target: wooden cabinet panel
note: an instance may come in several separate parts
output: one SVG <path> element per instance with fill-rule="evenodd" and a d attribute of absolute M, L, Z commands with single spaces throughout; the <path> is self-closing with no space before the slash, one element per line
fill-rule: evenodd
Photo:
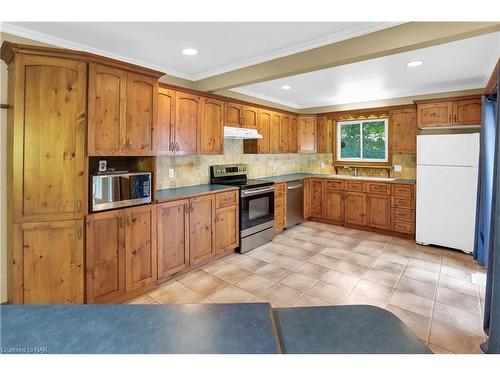
<path fill-rule="evenodd" d="M 412 198 L 407 198 L 397 197 L 393 196 L 392 198 L 391 196 L 391 207 L 400 208 L 413 209 L 414 207 L 414 199 Z"/>
<path fill-rule="evenodd" d="M 366 193 L 354 192 L 349 191 L 345 193 L 344 214 L 344 219 L 346 223 L 358 225 L 366 225 Z"/>
<path fill-rule="evenodd" d="M 153 78 L 132 73 L 128 73 L 127 78 L 127 106 L 126 110 L 127 114 L 126 128 L 127 138 L 127 155 L 154 155 L 156 147 L 155 134 L 157 119 L 158 80 Z"/>
<path fill-rule="evenodd" d="M 175 142 L 176 154 L 185 155 L 193 155 L 198 153 L 199 135 L 202 111 L 201 108 L 201 98 L 198 96 L 181 92 L 176 92 L 176 110 L 175 133 Z"/>
<path fill-rule="evenodd" d="M 291 153 L 297 153 L 298 151 L 298 120 L 296 116 L 290 116 L 290 125 L 288 135 L 288 152 Z"/>
<path fill-rule="evenodd" d="M 327 180 L 325 184 L 325 188 L 328 190 L 344 190 L 344 181 L 334 180 Z"/>
<path fill-rule="evenodd" d="M 215 223 L 216 253 L 218 255 L 235 249 L 239 244 L 239 216 L 238 205 L 232 205 L 217 210 L 216 214 Z"/>
<path fill-rule="evenodd" d="M 86 248 L 86 267 L 87 303 L 97 303 L 109 301 L 120 296 L 125 293 L 125 243 L 124 210 L 114 210 L 90 215 L 87 217 Z"/>
<path fill-rule="evenodd" d="M 202 110 L 203 110 L 200 133 L 200 153 L 204 155 L 211 154 L 223 154 L 223 142 L 224 110 L 224 102 L 219 100 L 204 98 Z"/>
<path fill-rule="evenodd" d="M 83 225 L 82 220 L 67 220 L 36 223 L 14 224 L 13 258 L 12 303 L 17 304 L 82 304 L 84 295 L 83 252 Z"/>
<path fill-rule="evenodd" d="M 238 204 L 239 200 L 237 199 L 239 198 L 238 191 L 229 191 L 231 192 L 218 193 L 216 196 L 216 209 L 221 208 L 229 206 Z"/>
<path fill-rule="evenodd" d="M 453 125 L 481 125 L 481 98 L 480 97 L 472 99 L 457 100 L 453 102 Z"/>
<path fill-rule="evenodd" d="M 122 70 L 113 68 L 98 64 L 90 63 L 89 68 L 88 99 L 88 154 L 91 156 L 117 156 L 125 154 L 126 138 L 126 105 L 127 73 Z"/>
<path fill-rule="evenodd" d="M 398 232 L 409 234 L 413 234 L 415 232 L 414 228 L 415 226 L 413 222 L 404 222 L 395 221 L 392 225 L 392 230 Z"/>
<path fill-rule="evenodd" d="M 324 217 L 324 179 L 311 179 L 310 183 L 311 209 L 310 207 L 311 212 L 311 216 L 316 217 Z"/>
<path fill-rule="evenodd" d="M 259 109 L 254 107 L 246 106 L 242 106 L 242 121 L 240 126 L 242 126 L 248 128 L 258 128 L 259 118 Z"/>
<path fill-rule="evenodd" d="M 391 195 L 397 196 L 400 197 L 413 198 L 414 196 L 414 187 L 413 185 L 409 185 L 391 184 Z"/>
<path fill-rule="evenodd" d="M 279 113 L 272 113 L 271 116 L 270 128 L 269 132 L 270 144 L 270 148 L 269 152 L 272 153 L 278 153 L 281 151 L 280 148 L 281 141 L 280 140 L 281 117 Z"/>
<path fill-rule="evenodd" d="M 414 221 L 415 219 L 415 214 L 413 210 L 407 209 L 393 208 L 392 210 L 392 214 L 393 220 L 398 221 Z"/>
<path fill-rule="evenodd" d="M 390 193 L 390 185 L 385 183 L 377 183 L 369 182 L 367 183 L 366 184 L 366 190 L 369 194 L 370 193 L 386 194 L 389 195 Z"/>
<path fill-rule="evenodd" d="M 190 259 L 190 267 L 206 261 L 213 257 L 215 254 L 214 233 L 215 205 L 215 199 L 214 195 L 207 195 L 190 199 L 190 220 L 189 229 Z"/>
<path fill-rule="evenodd" d="M 453 105 L 452 101 L 443 102 L 420 104 L 417 105 L 417 125 L 420 127 L 432 127 L 452 125 L 452 119 Z"/>
<path fill-rule="evenodd" d="M 380 229 L 385 229 L 389 230 L 391 226 L 391 202 L 390 197 L 386 195 L 372 194 L 366 194 L 367 220 L 367 224 L 368 226 Z"/>
<path fill-rule="evenodd" d="M 365 183 L 360 181 L 346 181 L 345 184 L 345 189 L 349 191 L 356 191 L 361 192 L 365 191 Z"/>
<path fill-rule="evenodd" d="M 310 190 L 311 180 L 309 179 L 305 179 L 304 182 L 304 192 L 303 196 L 304 206 L 303 211 L 304 219 L 306 219 L 310 218 L 311 214 L 311 188 Z"/>
<path fill-rule="evenodd" d="M 344 220 L 344 195 L 343 191 L 331 190 L 326 189 L 325 192 L 325 218 L 332 221 L 341 222 Z"/>
<path fill-rule="evenodd" d="M 157 207 L 157 249 L 158 279 L 165 278 L 173 274 L 181 271 L 189 266 L 189 215 L 188 211 L 189 203 L 187 199 L 159 204 Z"/>
<path fill-rule="evenodd" d="M 157 130 L 157 134 L 156 138 L 157 142 L 157 153 L 161 155 L 170 155 L 174 153 L 173 143 L 175 130 L 175 101 L 176 91 L 160 87 L 158 93 L 158 107 Z"/>
<path fill-rule="evenodd" d="M 314 153 L 316 150 L 316 117 L 298 117 L 298 153 Z"/>
<path fill-rule="evenodd" d="M 317 142 L 316 149 L 317 153 L 331 153 L 333 145 L 333 120 L 329 119 L 325 116 L 321 116 L 317 118 L 317 124 L 316 128 L 317 136 Z"/>
<path fill-rule="evenodd" d="M 260 134 L 261 134 L 263 138 L 257 140 L 257 153 L 270 153 L 270 135 L 271 117 L 271 113 L 267 111 L 260 110 L 258 120 L 258 130 Z"/>
<path fill-rule="evenodd" d="M 390 128 L 391 150 L 393 153 L 410 154 L 416 154 L 416 137 L 419 133 L 417 125 L 416 114 L 416 108 L 406 108 L 408 109 L 392 110 L 390 112 Z"/>
<path fill-rule="evenodd" d="M 29 221 L 62 220 L 82 218 L 86 207 L 85 196 L 85 152 L 86 102 L 86 64 L 70 60 L 45 57 L 19 55 L 16 61 L 14 80 L 15 94 L 14 100 L 13 139 L 14 157 L 12 161 L 13 179 L 13 212 L 14 222 Z"/>
<path fill-rule="evenodd" d="M 238 127 L 242 126 L 243 118 L 242 110 L 242 106 L 239 104 L 229 102 L 225 102 L 225 125 L 229 126 Z"/>
<path fill-rule="evenodd" d="M 126 273 L 125 279 L 127 292 L 140 288 L 157 280 L 157 255 L 156 211 L 156 205 L 145 205 L 126 209 L 125 213 L 126 225 L 125 233 L 126 235 L 125 247 Z"/>
<path fill-rule="evenodd" d="M 288 115 L 283 115 L 282 114 L 280 123 L 279 142 L 280 142 L 279 147 L 279 151 L 282 153 L 286 153 L 290 152 L 289 147 L 289 141 L 290 135 L 289 137 L 290 129 L 290 116 Z"/>

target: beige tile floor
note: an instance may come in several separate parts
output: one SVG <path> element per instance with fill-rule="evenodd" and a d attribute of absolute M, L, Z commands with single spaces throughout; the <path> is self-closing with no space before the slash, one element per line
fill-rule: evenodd
<path fill-rule="evenodd" d="M 436 353 L 480 353 L 479 345 L 485 338 L 482 329 L 484 299 L 484 287 L 472 283 L 470 274 L 484 271 L 470 256 L 461 252 L 436 247 L 420 246 L 413 241 L 337 226 L 313 222 L 306 222 L 275 237 L 274 241 L 244 254 L 232 254 L 189 273 L 167 282 L 154 291 L 129 303 L 228 303 L 269 302 L 275 307 L 363 304 L 379 306 L 395 314 L 423 341 Z"/>

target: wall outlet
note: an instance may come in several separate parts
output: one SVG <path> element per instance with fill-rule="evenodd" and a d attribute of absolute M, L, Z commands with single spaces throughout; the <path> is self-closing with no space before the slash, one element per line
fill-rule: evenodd
<path fill-rule="evenodd" d="M 325 163 L 323 162 L 320 163 L 320 168 L 324 168 L 325 167 Z"/>
<path fill-rule="evenodd" d="M 402 172 L 402 166 L 400 165 L 395 165 L 394 167 L 394 171 L 397 172 Z"/>
<path fill-rule="evenodd" d="M 171 167 L 168 171 L 168 174 L 169 178 L 174 178 L 175 176 L 175 170 L 172 168 Z"/>

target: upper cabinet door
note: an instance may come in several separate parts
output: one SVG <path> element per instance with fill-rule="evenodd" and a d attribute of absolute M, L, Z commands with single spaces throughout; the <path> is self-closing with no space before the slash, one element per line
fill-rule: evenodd
<path fill-rule="evenodd" d="M 225 102 L 225 121 L 224 125 L 236 127 L 241 127 L 243 121 L 242 106 L 239 104 L 229 102 Z"/>
<path fill-rule="evenodd" d="M 174 146 L 176 154 L 185 155 L 193 155 L 198 153 L 200 137 L 199 136 L 202 111 L 201 108 L 202 104 L 199 96 L 181 92 L 176 92 L 176 110 L 175 133 L 175 137 Z"/>
<path fill-rule="evenodd" d="M 298 153 L 314 153 L 316 150 L 316 117 L 299 117 L 298 124 Z"/>
<path fill-rule="evenodd" d="M 281 151 L 280 148 L 280 136 L 281 118 L 281 114 L 277 113 L 272 113 L 271 115 L 270 132 L 269 130 L 270 136 L 270 153 L 278 153 Z"/>
<path fill-rule="evenodd" d="M 158 80 L 153 78 L 132 73 L 128 73 L 127 80 L 127 121 L 126 126 L 127 136 L 126 145 L 127 155 L 154 155 L 156 146 L 155 135 L 155 131 L 157 120 L 158 86 Z"/>
<path fill-rule="evenodd" d="M 102 65 L 91 63 L 89 67 L 88 104 L 88 152 L 89 156 L 119 156 L 125 154 L 126 138 L 126 89 L 127 73 L 123 70 L 112 68 Z"/>
<path fill-rule="evenodd" d="M 258 126 L 259 109 L 254 107 L 246 106 L 242 106 L 242 125 L 243 127 L 252 128 L 257 128 Z"/>
<path fill-rule="evenodd" d="M 263 139 L 258 139 L 257 146 L 257 153 L 270 153 L 270 135 L 271 117 L 271 113 L 265 110 L 260 110 L 258 120 L 258 132 L 262 135 Z"/>
<path fill-rule="evenodd" d="M 418 129 L 416 121 L 416 112 L 415 108 L 406 108 L 408 109 L 390 110 L 390 129 L 391 149 L 392 153 L 409 154 L 416 154 L 416 137 L 418 133 Z"/>
<path fill-rule="evenodd" d="M 317 153 L 326 153 L 331 152 L 331 147 L 332 143 L 331 140 L 332 135 L 331 130 L 331 120 L 328 120 L 326 116 L 321 116 L 317 118 Z"/>
<path fill-rule="evenodd" d="M 452 120 L 453 104 L 451 100 L 446 102 L 442 102 L 422 104 L 417 104 L 417 123 L 419 127 L 429 127 L 448 126 L 452 125 Z"/>
<path fill-rule="evenodd" d="M 480 97 L 472 99 L 457 100 L 453 102 L 453 125 L 481 125 L 481 98 Z"/>
<path fill-rule="evenodd" d="M 289 147 L 289 135 L 291 130 L 290 127 L 290 116 L 288 115 L 283 115 L 282 117 L 281 115 L 280 128 L 279 136 L 280 144 L 279 151 L 283 153 L 287 153 L 290 152 Z"/>
<path fill-rule="evenodd" d="M 87 67 L 86 63 L 63 59 L 35 56 L 20 55 L 16 57 L 15 76 L 14 118 L 13 141 L 13 187 L 13 218 L 15 222 L 28 221 L 64 220 L 82 218 L 85 211 L 84 193 L 87 182 L 85 178 L 85 159 L 86 87 Z"/>
<path fill-rule="evenodd" d="M 158 93 L 158 107 L 157 130 L 156 134 L 157 146 L 157 154 L 164 155 L 170 155 L 174 153 L 173 141 L 173 137 L 175 129 L 175 99 L 176 91 L 160 87 Z"/>
<path fill-rule="evenodd" d="M 290 127 L 288 133 L 288 152 L 293 153 L 297 153 L 298 151 L 298 120 L 296 116 L 290 116 Z"/>
<path fill-rule="evenodd" d="M 211 154 L 223 154 L 223 137 L 224 115 L 224 102 L 219 100 L 204 98 L 203 101 L 203 110 L 200 137 L 201 138 L 200 145 L 200 153 L 204 155 Z"/>

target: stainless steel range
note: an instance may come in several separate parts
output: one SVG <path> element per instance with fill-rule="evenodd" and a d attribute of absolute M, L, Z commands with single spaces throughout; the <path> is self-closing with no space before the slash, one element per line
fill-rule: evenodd
<path fill-rule="evenodd" d="M 248 168 L 246 164 L 235 164 L 231 165 L 217 165 L 211 166 L 211 183 L 235 186 L 239 187 L 240 191 L 239 206 L 240 204 L 240 242 L 239 251 L 243 253 L 272 240 L 275 236 L 274 227 L 274 182 L 247 178 L 247 172 Z"/>

